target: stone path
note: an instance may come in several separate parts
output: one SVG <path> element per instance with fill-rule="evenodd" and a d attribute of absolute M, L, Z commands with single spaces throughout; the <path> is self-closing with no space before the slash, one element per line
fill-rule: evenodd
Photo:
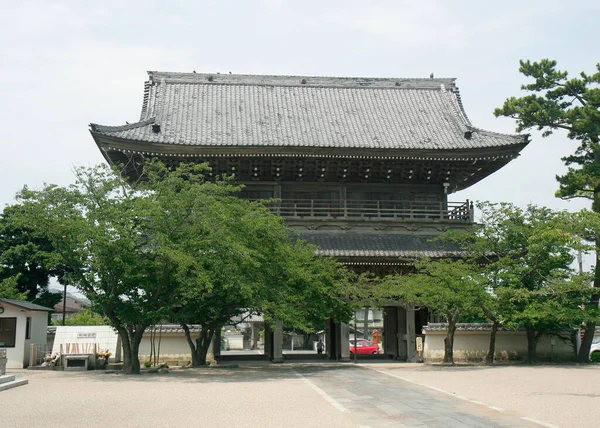
<path fill-rule="evenodd" d="M 343 412 L 348 412 L 359 425 L 366 427 L 404 427 L 408 426 L 449 428 L 456 427 L 538 427 L 541 425 L 524 420 L 518 416 L 499 412 L 484 406 L 455 398 L 442 393 L 407 382 L 367 368 L 349 366 L 315 367 L 306 366 L 293 369 L 297 374 L 323 392 L 337 410 Z"/>

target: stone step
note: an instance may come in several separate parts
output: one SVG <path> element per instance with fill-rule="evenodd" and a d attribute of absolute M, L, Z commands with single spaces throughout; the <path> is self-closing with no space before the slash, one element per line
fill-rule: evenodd
<path fill-rule="evenodd" d="M 0 379 L 0 392 L 3 391 L 20 386 L 28 384 L 28 380 L 25 378 L 21 378 L 17 379 L 16 380 L 14 375 L 9 375 L 5 376 L 1 376 Z M 6 381 L 5 377 L 7 378 L 11 378 L 11 380 Z"/>
<path fill-rule="evenodd" d="M 14 381 L 16 376 L 14 375 L 0 375 L 0 384 L 8 382 Z"/>

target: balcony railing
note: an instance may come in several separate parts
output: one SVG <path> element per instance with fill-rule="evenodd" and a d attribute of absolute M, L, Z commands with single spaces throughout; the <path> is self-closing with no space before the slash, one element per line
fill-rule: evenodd
<path fill-rule="evenodd" d="M 320 218 L 343 219 L 356 219 L 360 218 L 369 219 L 423 220 L 435 220 L 473 222 L 472 204 L 468 202 L 437 202 L 370 200 L 327 200 L 287 199 L 276 201 L 269 205 L 272 212 L 286 218 L 306 218 L 313 219 Z"/>

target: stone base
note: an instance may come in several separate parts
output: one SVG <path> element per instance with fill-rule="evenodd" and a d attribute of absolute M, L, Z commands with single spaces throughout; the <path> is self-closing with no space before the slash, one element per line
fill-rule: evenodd
<path fill-rule="evenodd" d="M 63 365 L 65 371 L 88 371 L 88 366 L 90 355 L 86 354 L 73 354 L 71 355 L 64 355 L 63 358 L 64 360 Z"/>

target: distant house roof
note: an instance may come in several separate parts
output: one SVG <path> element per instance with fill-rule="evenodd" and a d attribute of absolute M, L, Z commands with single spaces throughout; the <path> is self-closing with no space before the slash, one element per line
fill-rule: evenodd
<path fill-rule="evenodd" d="M 151 144 L 146 150 L 158 150 L 160 146 L 207 148 L 237 147 L 242 148 L 278 148 L 284 151 L 288 149 L 334 148 L 380 150 L 385 153 L 397 155 L 399 150 L 415 156 L 423 150 L 456 152 L 498 148 L 510 150 L 513 156 L 527 144 L 527 136 L 499 134 L 473 127 L 464 110 L 455 79 L 356 78 L 294 76 L 277 76 L 151 72 L 146 86 L 140 122 L 118 126 L 91 125 L 91 131 L 100 146 L 99 137 L 105 136 L 124 141 L 135 141 Z"/>
<path fill-rule="evenodd" d="M 401 258 L 411 258 L 417 256 L 424 256 L 436 258 L 447 257 L 457 257 L 465 254 L 457 245 L 440 241 L 431 241 L 437 236 L 427 235 L 348 233 L 343 234 L 327 233 L 301 233 L 299 237 L 303 240 L 319 247 L 318 253 L 326 256 L 345 257 L 378 257 Z"/>
<path fill-rule="evenodd" d="M 76 313 L 84 311 L 89 304 L 82 299 L 78 299 L 71 296 L 67 296 L 66 300 L 66 304 L 64 308 L 66 313 L 73 314 L 71 313 Z M 63 298 L 55 305 L 54 310 L 57 312 L 63 312 Z"/>
<path fill-rule="evenodd" d="M 12 299 L 0 298 L 0 303 L 4 303 L 18 307 L 24 309 L 31 311 L 41 311 L 52 312 L 54 309 L 39 305 L 26 301 L 16 300 Z"/>

